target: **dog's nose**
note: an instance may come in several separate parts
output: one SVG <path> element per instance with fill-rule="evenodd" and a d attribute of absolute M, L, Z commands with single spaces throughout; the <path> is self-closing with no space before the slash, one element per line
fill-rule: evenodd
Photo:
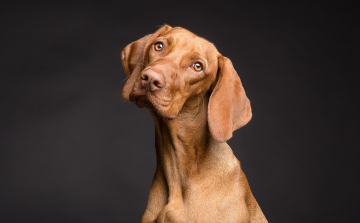
<path fill-rule="evenodd" d="M 165 81 L 163 75 L 154 71 L 150 69 L 148 70 L 147 70 L 141 74 L 141 83 L 143 87 L 147 90 L 151 91 L 155 91 L 159 90 L 163 87 L 165 86 Z"/>

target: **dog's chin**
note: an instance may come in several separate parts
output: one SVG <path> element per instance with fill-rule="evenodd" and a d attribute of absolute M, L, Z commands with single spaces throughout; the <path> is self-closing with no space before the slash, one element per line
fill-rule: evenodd
<path fill-rule="evenodd" d="M 137 98 L 133 100 L 130 100 L 135 103 L 139 108 L 144 108 L 144 107 L 149 109 L 150 110 L 155 109 L 155 108 L 149 100 L 144 96 L 137 96 L 139 97 L 135 97 Z"/>
<path fill-rule="evenodd" d="M 155 104 L 157 103 L 151 103 L 150 101 L 150 106 L 147 107 L 149 110 L 154 112 L 159 116 L 165 119 L 172 120 L 176 118 L 176 115 L 170 114 L 169 109 L 165 109 L 160 105 Z"/>
<path fill-rule="evenodd" d="M 169 120 L 174 120 L 176 117 L 176 115 L 168 114 L 166 112 L 162 112 L 156 109 L 153 110 L 159 115 L 159 116 Z"/>
<path fill-rule="evenodd" d="M 130 101 L 134 102 L 139 108 L 146 108 L 154 112 L 161 117 L 170 120 L 172 120 L 176 118 L 176 115 L 172 114 L 170 114 L 169 109 L 164 109 L 163 106 L 159 105 L 154 101 L 150 100 L 146 95 L 133 95 L 130 97 Z"/>

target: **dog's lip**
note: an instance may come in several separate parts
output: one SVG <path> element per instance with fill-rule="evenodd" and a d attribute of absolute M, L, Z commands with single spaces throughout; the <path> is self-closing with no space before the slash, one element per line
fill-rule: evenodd
<path fill-rule="evenodd" d="M 167 104 L 166 102 L 164 103 L 160 103 L 163 101 L 159 99 L 156 95 L 149 91 L 147 91 L 146 94 L 146 99 L 153 105 L 156 110 L 160 111 L 159 107 L 165 108 L 169 107 L 171 103 L 170 104 L 170 99 Z"/>
<path fill-rule="evenodd" d="M 171 100 L 162 100 L 157 97 L 154 93 L 155 92 L 147 91 L 145 89 L 141 89 L 135 93 L 131 94 L 129 99 L 130 101 L 136 103 L 140 108 L 145 107 L 151 110 L 155 110 L 158 114 L 165 118 L 169 120 L 173 120 L 177 117 L 174 115 L 166 115 L 163 109 L 159 109 L 162 107 L 162 108 L 166 108 L 170 106 L 171 104 Z M 160 103 L 161 101 L 166 102 L 164 103 Z"/>
<path fill-rule="evenodd" d="M 144 96 L 143 95 L 139 96 L 140 95 L 135 95 L 130 98 L 130 101 L 133 102 L 141 108 L 145 107 L 149 109 L 154 109 L 154 107 L 152 103 Z"/>
<path fill-rule="evenodd" d="M 164 107 L 168 107 L 171 103 L 171 100 L 165 100 L 158 97 L 157 95 L 150 91 L 146 91 L 146 96 L 149 101 L 154 105 L 156 104 L 160 105 Z M 162 102 L 164 103 L 161 103 Z"/>

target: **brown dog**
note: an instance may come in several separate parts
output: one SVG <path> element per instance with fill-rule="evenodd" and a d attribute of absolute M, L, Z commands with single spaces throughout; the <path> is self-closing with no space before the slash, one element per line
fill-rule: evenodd
<path fill-rule="evenodd" d="M 143 223 L 150 222 L 267 222 L 251 191 L 248 183 L 238 161 L 226 141 L 232 137 L 232 132 L 246 124 L 252 117 L 250 103 L 243 88 L 239 77 L 234 69 L 230 60 L 219 53 L 213 44 L 180 27 L 173 28 L 165 25 L 154 33 L 146 36 L 126 46 L 122 53 L 123 66 L 128 79 L 122 91 L 122 97 L 135 103 L 140 107 L 148 107 L 155 121 L 156 129 L 155 135 L 156 141 L 157 167 L 149 195 L 148 204 L 142 219 Z"/>

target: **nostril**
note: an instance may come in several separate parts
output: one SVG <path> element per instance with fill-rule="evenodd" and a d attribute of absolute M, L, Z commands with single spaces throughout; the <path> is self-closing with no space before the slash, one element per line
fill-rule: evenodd
<path fill-rule="evenodd" d="M 144 74 L 142 76 L 141 74 L 141 79 L 144 80 L 148 80 L 148 75 Z"/>
<path fill-rule="evenodd" d="M 157 87 L 159 87 L 159 82 L 158 81 L 154 81 L 154 85 Z"/>

